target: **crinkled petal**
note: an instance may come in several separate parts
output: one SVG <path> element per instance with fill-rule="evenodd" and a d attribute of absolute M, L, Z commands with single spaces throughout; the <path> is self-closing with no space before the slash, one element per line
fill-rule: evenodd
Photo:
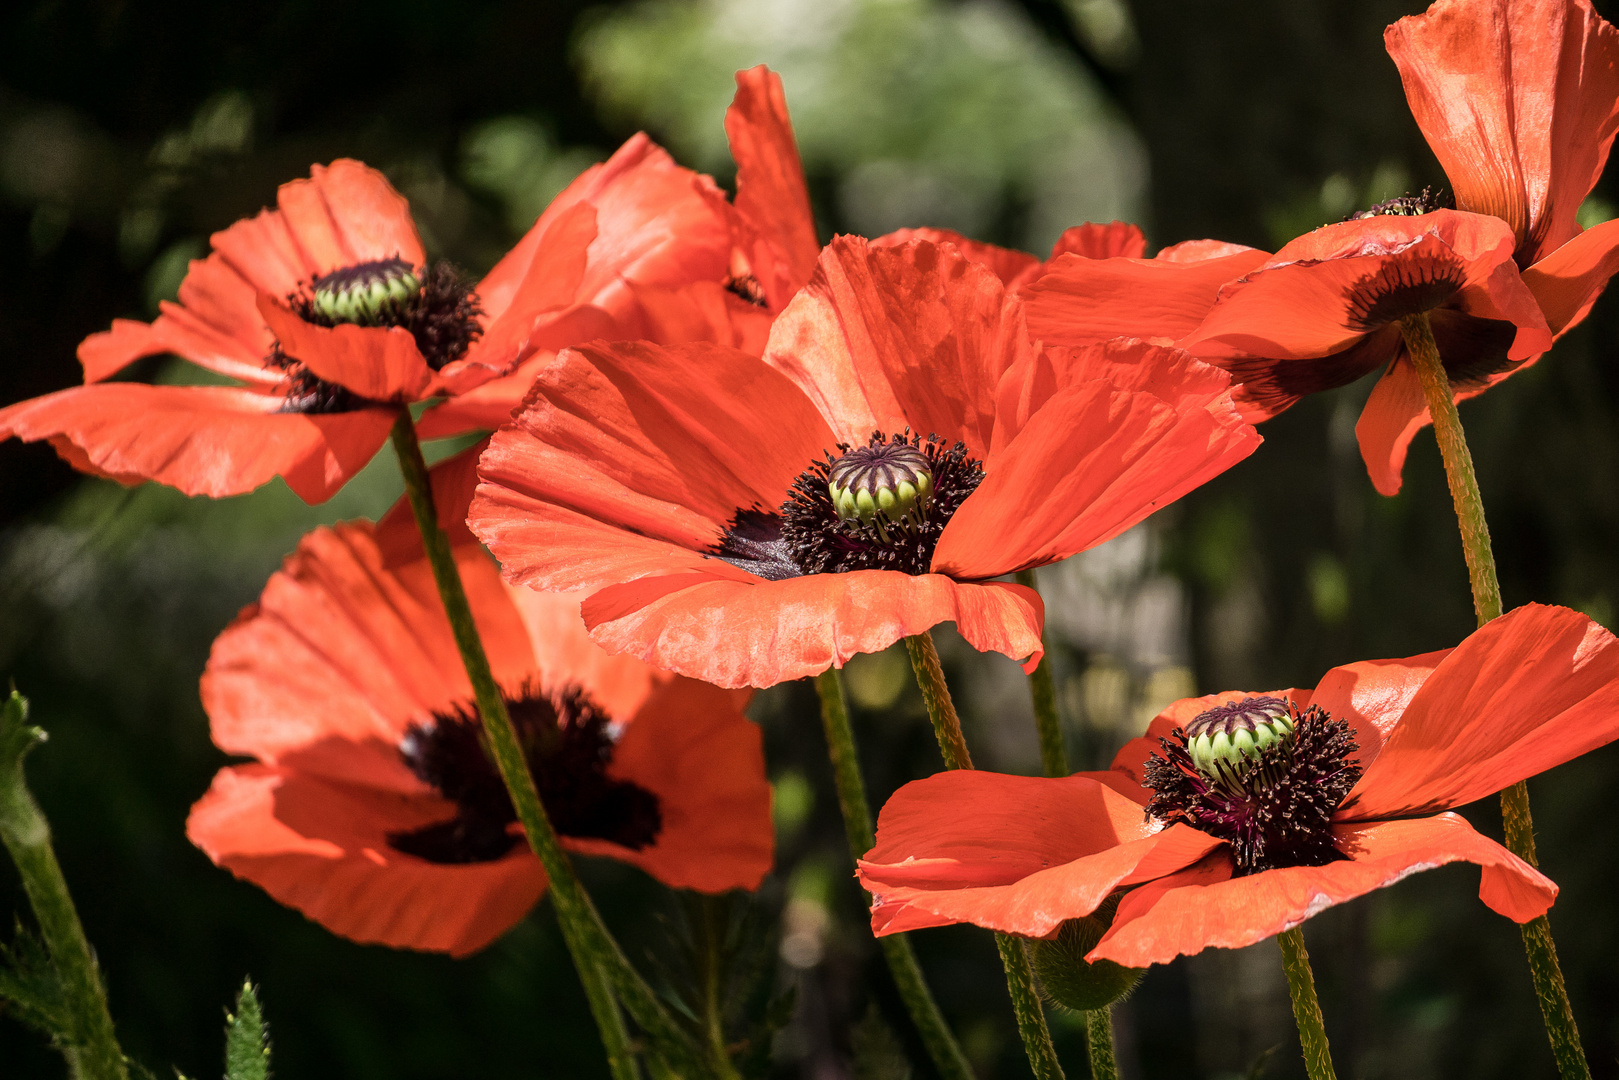
<path fill-rule="evenodd" d="M 410 331 L 397 327 L 364 327 L 346 324 L 328 328 L 305 321 L 273 298 L 261 295 L 259 305 L 261 313 L 287 355 L 303 363 L 312 374 L 327 382 L 339 385 L 372 402 L 409 402 L 422 399 L 435 384 L 435 374 L 423 358 Z"/>
<path fill-rule="evenodd" d="M 1222 286 L 1243 276 L 1269 258 L 1266 252 L 1245 249 L 1221 257 L 1192 261 L 1128 258 L 1094 259 L 1071 253 L 1052 260 L 1042 274 L 1020 288 L 1030 335 L 1050 345 L 1077 346 L 1122 336 L 1173 342 L 1192 332 L 1210 311 Z"/>
<path fill-rule="evenodd" d="M 880 651 L 901 639 L 950 621 L 974 649 L 1001 653 L 1032 667 L 1043 653 L 1040 637 L 1044 610 L 1035 592 L 1008 583 L 967 584 L 938 575 L 911 576 L 887 570 L 802 576 L 778 581 L 692 573 L 642 579 L 602 589 L 586 600 L 582 612 L 595 640 L 612 652 L 626 652 L 653 665 L 725 687 L 765 687 L 842 666 L 853 655 Z"/>
<path fill-rule="evenodd" d="M 283 184 L 278 191 L 278 207 L 288 230 L 309 265 L 318 274 L 365 262 L 401 258 L 418 267 L 425 263 L 425 254 L 405 200 L 378 171 L 352 159 L 338 159 L 329 166 L 313 165 L 309 178 Z M 234 245 L 229 252 L 233 262 L 240 262 L 244 256 Z"/>
<path fill-rule="evenodd" d="M 1395 883 L 1414 873 L 1454 862 L 1471 862 L 1486 869 L 1481 898 L 1503 914 L 1521 923 L 1546 912 L 1558 892 L 1553 883 L 1494 842 L 1476 832 L 1458 815 L 1446 813 L 1433 817 L 1334 827 L 1337 844 L 1350 858 L 1322 866 L 1269 870 L 1242 877 L 1232 877 L 1230 857 L 1218 852 L 1191 868 L 1149 883 L 1124 895 L 1111 928 L 1088 957 L 1140 968 L 1197 953 L 1208 947 L 1240 948 L 1297 926 L 1324 909 Z"/>
<path fill-rule="evenodd" d="M 1141 229 L 1136 225 L 1116 220 L 1106 224 L 1087 222 L 1064 231 L 1053 246 L 1050 257 L 1051 261 L 1070 253 L 1089 259 L 1124 258 L 1138 259 L 1145 255 L 1146 239 Z"/>
<path fill-rule="evenodd" d="M 792 130 L 780 77 L 763 65 L 736 73 L 737 93 L 725 116 L 725 128 L 737 169 L 735 209 L 744 226 L 743 242 L 749 268 L 763 289 L 771 311 L 780 311 L 813 274 L 820 249 L 803 169 Z"/>
<path fill-rule="evenodd" d="M 393 410 L 377 408 L 330 414 L 281 413 L 281 397 L 222 387 L 153 386 L 119 382 L 75 387 L 0 409 L 0 438 L 16 436 L 29 442 L 49 438 L 72 464 L 90 463 L 97 472 L 127 481 L 137 477 L 154 480 L 193 495 L 222 497 L 250 492 L 280 474 L 297 494 L 312 505 L 327 500 L 372 459 L 387 437 L 394 420 Z M 78 453 L 63 452 L 62 443 L 72 444 Z"/>
<path fill-rule="evenodd" d="M 934 554 L 933 569 L 959 577 L 984 578 L 1055 561 L 1106 541 L 1250 455 L 1263 440 L 1231 404 L 1225 376 L 1177 351 L 1136 342 L 1092 347 L 1073 366 L 1107 375 L 1109 366 L 1122 366 L 1116 380 L 1097 378 L 1064 387 L 1037 408 L 1008 443 L 985 461 L 985 479 L 950 520 Z"/>
<path fill-rule="evenodd" d="M 907 429 L 965 443 L 978 456 L 988 447 L 993 424 L 996 386 L 1002 373 L 1029 345 L 997 275 L 953 248 L 916 240 L 901 248 L 875 248 L 859 237 L 839 237 L 826 247 L 813 280 L 775 321 L 764 359 L 790 376 L 818 407 L 841 442 L 863 445 L 874 430 L 890 435 Z"/>
<path fill-rule="evenodd" d="M 215 742 L 228 753 L 251 755 L 271 764 L 285 764 L 295 754 L 300 768 L 354 782 L 403 790 L 420 787 L 397 755 L 397 742 L 411 723 L 424 721 L 433 711 L 469 702 L 473 695 L 426 561 L 391 570 L 384 566 L 370 523 L 360 522 L 311 532 L 269 580 L 262 595 L 216 640 L 200 688 Z M 533 669 L 533 653 L 524 628 L 491 561 L 474 545 L 457 550 L 457 562 L 497 680 L 505 687 L 518 687 Z M 361 770 L 350 753 L 331 765 L 319 748 L 333 740 L 383 747 Z"/>
<path fill-rule="evenodd" d="M 609 856 L 638 867 L 670 886 L 712 893 L 757 887 L 772 865 L 774 829 L 771 818 L 771 789 L 766 774 L 761 732 L 738 711 L 748 695 L 657 672 L 651 680 L 646 696 L 629 718 L 627 728 L 615 748 L 609 774 L 635 783 L 658 796 L 662 827 L 654 843 L 635 851 L 607 841 L 576 838 L 566 841 L 574 851 Z M 573 632 L 588 643 L 581 624 Z M 639 662 L 614 656 L 613 661 Z"/>
<path fill-rule="evenodd" d="M 1008 288 L 1037 271 L 1041 264 L 1036 257 L 1027 253 L 973 240 L 951 230 L 925 227 L 900 229 L 872 240 L 871 245 L 875 248 L 902 247 L 917 239 L 937 245 L 950 244 L 970 260 L 988 267 Z"/>
<path fill-rule="evenodd" d="M 414 830 L 452 816 L 454 807 L 430 792 L 402 793 L 337 783 L 290 769 L 254 764 L 221 770 L 187 819 L 187 837 L 216 863 L 337 934 L 357 942 L 466 955 L 483 948 L 521 919 L 545 890 L 545 875 L 537 859 L 521 843 L 501 859 L 483 863 L 438 864 L 399 852 L 388 843 L 388 834 Z"/>
<path fill-rule="evenodd" d="M 1601 19 L 1585 0 L 1440 0 L 1422 14 L 1401 18 L 1385 31 L 1385 45 L 1399 69 L 1411 110 L 1452 184 L 1460 209 L 1501 217 L 1516 233 L 1519 264 L 1527 267 L 1578 234 L 1577 209 L 1600 177 L 1619 123 L 1619 31 Z"/>
<path fill-rule="evenodd" d="M 1357 800 L 1348 816 L 1365 819 L 1424 813 L 1468 804 L 1619 738 L 1619 640 L 1590 618 L 1566 608 L 1528 604 L 1486 624 L 1444 657 L 1413 697 L 1350 797 Z"/>

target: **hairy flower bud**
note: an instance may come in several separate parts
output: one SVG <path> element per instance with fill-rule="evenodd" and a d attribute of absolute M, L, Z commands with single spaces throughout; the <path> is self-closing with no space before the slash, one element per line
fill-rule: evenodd
<path fill-rule="evenodd" d="M 1106 1007 L 1126 996 L 1144 973 L 1144 969 L 1128 968 L 1108 960 L 1086 961 L 1085 957 L 1097 944 L 1110 926 L 1118 901 L 1110 897 L 1093 915 L 1064 921 L 1052 938 L 1031 942 L 1031 961 L 1045 994 L 1058 1004 L 1077 1011 L 1087 1011 Z"/>

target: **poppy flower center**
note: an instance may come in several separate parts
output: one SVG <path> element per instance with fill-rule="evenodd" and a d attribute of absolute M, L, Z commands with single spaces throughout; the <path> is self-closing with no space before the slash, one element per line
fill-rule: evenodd
<path fill-rule="evenodd" d="M 400 327 L 410 332 L 425 362 L 436 371 L 463 357 L 482 332 L 482 307 L 474 290 L 444 261 L 420 269 L 403 259 L 390 257 L 340 268 L 317 278 L 285 298 L 292 311 L 308 323 L 328 327 L 346 324 L 368 327 Z M 290 382 L 283 411 L 310 413 L 343 412 L 365 407 L 368 402 L 344 388 L 317 378 L 298 359 L 287 356 L 278 341 L 272 347 L 269 364 L 288 373 Z"/>
<path fill-rule="evenodd" d="M 1416 197 L 1409 194 L 1384 201 L 1365 210 L 1354 212 L 1345 217 L 1343 221 L 1362 220 L 1383 216 L 1416 216 L 1442 209 L 1456 209 L 1454 194 L 1442 188 L 1436 189 L 1426 185 Z"/>
<path fill-rule="evenodd" d="M 1348 723 L 1315 706 L 1302 710 L 1280 697 L 1249 697 L 1206 711 L 1160 742 L 1164 754 L 1153 754 L 1144 765 L 1145 785 L 1154 792 L 1146 812 L 1168 825 L 1182 822 L 1229 843 L 1239 876 L 1282 867 L 1318 866 L 1344 858 L 1333 840 L 1332 817 L 1363 771 L 1351 758 L 1358 746 Z"/>
<path fill-rule="evenodd" d="M 960 442 L 949 448 L 936 436 L 888 435 L 874 432 L 865 446 L 851 448 L 841 443 L 837 457 L 829 453 L 797 476 L 780 511 L 739 510 L 713 553 L 724 560 L 771 580 L 814 574 L 879 569 L 921 575 L 929 573 L 933 552 L 947 522 L 983 479 L 983 469 Z"/>
<path fill-rule="evenodd" d="M 663 826 L 658 796 L 640 786 L 606 775 L 616 744 L 610 717 L 583 692 L 571 686 L 554 695 L 527 684 L 518 695 L 506 698 L 512 723 L 544 805 L 558 833 L 567 836 L 604 839 L 637 851 L 654 842 Z M 523 841 L 514 828 L 516 813 L 489 752 L 475 707 L 468 702 L 407 729 L 399 749 L 410 770 L 458 807 L 455 817 L 414 830 L 388 835 L 393 848 L 435 863 L 463 864 L 497 860 Z"/>

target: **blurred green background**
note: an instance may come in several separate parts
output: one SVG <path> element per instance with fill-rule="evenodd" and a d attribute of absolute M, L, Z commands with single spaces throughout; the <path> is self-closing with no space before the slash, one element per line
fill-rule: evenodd
<path fill-rule="evenodd" d="M 1141 222 L 1155 246 L 1207 235 L 1273 248 L 1300 231 L 1442 177 L 1408 113 L 1380 31 L 1420 2 L 1108 0 L 649 0 L 640 4 L 356 2 L 340 4 L 19 0 L 0 13 L 0 405 L 77 383 L 76 343 L 116 317 L 150 318 L 214 231 L 274 200 L 275 185 L 341 154 L 377 164 L 409 197 L 430 250 L 481 273 L 576 172 L 643 127 L 690 165 L 730 178 L 721 119 L 735 69 L 766 61 L 783 74 L 823 236 L 932 224 L 1041 253 L 1067 224 L 1118 217 Z M 463 962 L 347 944 L 213 867 L 183 839 L 183 816 L 219 764 L 194 689 L 212 639 L 310 526 L 384 511 L 400 488 L 385 458 L 325 507 L 307 508 L 280 485 L 218 503 L 82 480 L 43 447 L 0 443 L 0 677 L 13 678 L 52 737 L 29 769 L 104 968 L 125 1048 L 162 1074 L 218 1075 L 223 1011 L 245 973 L 260 981 L 281 1077 L 605 1076 L 584 1004 L 545 906 L 484 954 Z M 1163 703 L 1196 691 L 1312 684 L 1330 664 L 1444 648 L 1472 628 L 1466 578 L 1433 439 L 1418 437 L 1399 498 L 1378 498 L 1365 477 L 1352 434 L 1367 383 L 1311 399 L 1264 427 L 1267 443 L 1251 460 L 1110 545 L 1043 572 L 1070 748 L 1079 766 L 1098 767 Z M 1476 901 L 1477 872 L 1451 867 L 1318 916 L 1306 928 L 1343 1077 L 1552 1077 L 1516 930 Z M 1609 298 L 1542 363 L 1464 408 L 1509 604 L 1566 603 L 1612 625 L 1619 596 L 1619 301 Z M 810 689 L 784 685 L 759 697 L 776 791 L 781 864 L 753 906 L 773 926 L 768 982 L 798 990 L 796 1014 L 775 1044 L 775 1075 L 812 1078 L 931 1076 L 876 955 L 851 881 Z M 1126 1078 L 1302 1076 L 1275 946 L 1268 943 L 1155 968 L 1116 1016 Z M 1532 783 L 1543 866 L 1565 889 L 1552 920 L 1595 1076 L 1619 1075 L 1619 750 L 1609 748 Z M 989 936 L 956 927 L 916 935 L 937 993 L 984 1077 L 1027 1076 Z M 939 766 L 902 651 L 857 659 L 847 671 L 874 797 Z M 943 634 L 946 657 L 981 765 L 1037 772 L 1026 685 L 1011 662 L 972 655 Z M 655 938 L 643 911 L 677 911 L 666 892 L 617 865 L 590 864 L 586 877 L 637 957 Z M 59 1077 L 64 1068 L 33 1033 L 0 1015 L 0 1074 Z M 1070 1076 L 1086 1075 L 1080 1027 L 1052 1019 Z M 26 908 L 9 865 L 0 866 L 0 913 Z M 1586 215 L 1604 219 L 1619 190 L 1605 182 Z M 1500 833 L 1494 804 L 1468 810 L 1481 830 Z M 133 374 L 166 377 L 156 359 Z"/>

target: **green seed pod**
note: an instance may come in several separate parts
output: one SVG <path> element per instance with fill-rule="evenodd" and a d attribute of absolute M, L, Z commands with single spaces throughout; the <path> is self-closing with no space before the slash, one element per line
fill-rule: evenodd
<path fill-rule="evenodd" d="M 421 283 L 411 264 L 398 258 L 364 263 L 340 269 L 312 282 L 312 306 L 317 313 L 333 322 L 373 326 L 386 324 L 402 313 L 420 292 Z"/>
<path fill-rule="evenodd" d="M 1105 905 L 1096 915 L 1064 921 L 1052 938 L 1032 942 L 1030 951 L 1034 969 L 1047 996 L 1056 1003 L 1070 1009 L 1082 1011 L 1104 1008 L 1127 996 L 1144 973 L 1144 969 L 1128 968 L 1108 960 L 1088 962 L 1083 958 L 1095 947 L 1110 925 L 1116 902 Z"/>
<path fill-rule="evenodd" d="M 1213 778 L 1222 779 L 1225 774 L 1239 778 L 1266 749 L 1291 738 L 1296 724 L 1286 701 L 1272 697 L 1252 697 L 1217 707 L 1198 716 L 1186 726 L 1187 752 L 1199 770 Z"/>
<path fill-rule="evenodd" d="M 849 451 L 831 465 L 828 474 L 828 492 L 835 510 L 841 520 L 859 519 L 862 523 L 897 523 L 909 517 L 919 518 L 924 513 L 932 491 L 932 478 L 928 459 L 920 450 L 906 443 L 876 443 Z"/>

